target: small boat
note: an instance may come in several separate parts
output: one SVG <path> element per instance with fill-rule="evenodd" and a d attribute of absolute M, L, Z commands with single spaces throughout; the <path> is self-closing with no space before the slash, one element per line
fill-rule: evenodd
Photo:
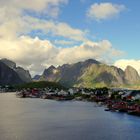
<path fill-rule="evenodd" d="M 111 109 L 108 108 L 104 109 L 104 111 L 111 111 L 109 110 Z"/>

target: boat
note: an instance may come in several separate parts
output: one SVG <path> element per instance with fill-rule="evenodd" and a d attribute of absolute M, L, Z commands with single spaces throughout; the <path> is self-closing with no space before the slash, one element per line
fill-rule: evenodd
<path fill-rule="evenodd" d="M 110 110 L 109 108 L 107 108 L 103 110 L 107 111 L 111 111 Z"/>

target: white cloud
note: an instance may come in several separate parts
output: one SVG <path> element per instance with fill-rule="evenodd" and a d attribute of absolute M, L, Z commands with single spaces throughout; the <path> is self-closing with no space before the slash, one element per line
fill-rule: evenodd
<path fill-rule="evenodd" d="M 69 24 L 52 20 L 47 20 L 35 17 L 26 13 L 25 10 L 36 12 L 37 14 L 41 14 L 42 13 L 46 15 L 51 14 L 48 16 L 56 16 L 60 13 L 60 9 L 61 5 L 69 3 L 68 2 L 68 0 L 29 0 L 31 1 L 26 0 L 23 2 L 20 0 L 14 0 L 6 1 L 0 0 L 0 38 L 2 38 L 8 41 L 9 40 L 17 39 L 21 35 L 25 35 L 33 31 L 34 30 L 40 30 L 42 34 L 49 36 L 47 35 L 58 37 L 56 36 L 69 39 L 73 41 L 79 42 L 87 40 L 86 37 L 87 31 L 83 31 L 79 29 L 71 27 Z M 63 41 L 64 44 L 69 43 L 65 41 Z"/>
<path fill-rule="evenodd" d="M 2 14 L 1 13 L 0 20 L 0 37 L 4 37 L 8 39 L 13 37 L 18 36 L 21 34 L 25 34 L 29 33 L 33 30 L 40 30 L 45 34 L 50 34 L 53 36 L 59 36 L 77 41 L 83 41 L 87 40 L 86 37 L 87 31 L 83 31 L 79 29 L 71 27 L 71 26 L 66 23 L 62 22 L 59 22 L 51 20 L 46 20 L 33 17 L 32 17 L 28 15 L 22 15 L 19 13 L 13 10 L 9 13 L 9 11 L 6 12 L 4 8 L 4 10 L 2 9 L 0 9 Z M 9 9 L 6 9 L 7 10 Z"/>
<path fill-rule="evenodd" d="M 115 16 L 119 14 L 125 9 L 125 6 L 123 5 L 114 4 L 110 3 L 96 3 L 92 5 L 91 5 L 87 12 L 87 16 L 91 19 L 99 20 L 103 20 L 114 17 Z"/>
<path fill-rule="evenodd" d="M 26 0 L 23 2 L 20 0 L 14 0 L 6 1 L 0 0 L 0 54 L 0 58 L 7 58 L 17 62 L 17 64 L 22 66 L 30 70 L 32 74 L 39 73 L 43 71 L 47 67 L 52 64 L 56 66 L 66 63 L 71 63 L 91 58 L 103 61 L 104 60 L 110 61 L 114 56 L 118 57 L 121 53 L 121 52 L 113 48 L 111 43 L 107 39 L 99 42 L 94 42 L 90 41 L 86 38 L 87 30 L 84 31 L 76 28 L 72 27 L 66 23 L 52 20 L 46 20 L 35 17 L 24 13 L 25 8 L 27 10 L 36 12 L 40 14 L 45 12 L 53 5 L 54 11 L 50 16 L 57 16 L 59 13 L 61 4 L 65 4 L 69 1 L 67 0 L 29 0 L 31 1 Z M 53 43 L 62 44 L 69 44 L 82 42 L 84 43 L 80 45 L 67 48 L 63 48 L 57 47 L 48 40 L 42 40 L 37 37 L 35 38 L 25 35 L 34 30 L 41 30 L 42 33 L 46 35 L 57 36 L 61 38 L 65 38 L 67 40 L 57 40 Z"/>
<path fill-rule="evenodd" d="M 118 57 L 123 54 L 121 53 L 123 52 L 114 49 L 112 46 L 112 44 L 107 40 L 103 40 L 99 42 L 95 42 L 89 41 L 85 42 L 82 44 L 81 45 L 68 48 L 63 48 L 59 53 L 56 58 L 58 58 L 55 60 L 60 60 L 57 62 L 61 64 L 68 63 L 72 63 L 88 59 L 90 58 L 95 59 L 99 61 L 105 62 L 109 62 L 112 61 L 112 58 Z M 114 52 L 116 52 L 116 56 L 114 56 Z"/>
<path fill-rule="evenodd" d="M 131 66 L 136 69 L 139 73 L 140 75 L 140 60 L 136 60 L 132 59 L 129 60 L 125 59 L 121 59 L 123 60 L 119 60 L 114 63 L 114 65 L 124 70 L 128 65 Z"/>
<path fill-rule="evenodd" d="M 36 38 L 32 38 L 27 36 L 22 36 L 22 37 L 14 39 L 15 40 L 10 40 L 0 39 L 1 44 L 0 45 L 0 57 L 3 58 L 7 58 L 16 62 L 17 64 L 22 66 L 32 71 L 30 72 L 32 73 L 44 71 L 42 70 L 47 66 L 45 66 L 46 64 L 50 65 L 51 60 L 54 59 L 59 50 L 59 49 L 53 46 L 50 42 L 51 41 L 45 40 L 40 40 L 37 36 Z M 3 46 L 5 47 L 2 47 Z"/>
<path fill-rule="evenodd" d="M 79 29 L 74 28 L 67 24 L 68 23 L 60 22 L 49 21 L 41 20 L 37 20 L 34 18 L 30 19 L 32 18 L 28 18 L 25 20 L 29 22 L 28 25 L 33 25 L 35 26 L 29 27 L 31 28 L 33 27 L 33 29 L 40 29 L 45 33 L 50 33 L 55 36 L 59 36 L 63 37 L 77 41 L 83 41 L 87 40 L 86 37 L 86 31 L 82 31 Z M 34 24 L 35 22 L 35 25 Z"/>
<path fill-rule="evenodd" d="M 24 0 L 24 2 L 21 0 L 12 0 L 6 1 L 0 0 L 0 8 L 3 8 L 8 11 L 9 9 L 9 15 L 11 10 L 11 9 L 19 13 L 23 11 L 24 10 L 31 10 L 29 11 L 40 13 L 38 12 L 43 13 L 44 13 L 49 16 L 50 15 L 54 16 L 58 16 L 58 15 L 60 11 L 59 7 L 63 4 L 67 4 L 68 2 L 68 0 Z"/>
<path fill-rule="evenodd" d="M 116 51 L 116 54 L 120 55 L 121 52 L 117 51 L 118 50 L 113 49 L 111 44 L 108 40 L 104 40 L 100 42 L 86 42 L 78 46 L 74 46 L 69 48 L 59 48 L 53 45 L 50 41 L 46 40 L 42 40 L 37 37 L 36 38 L 32 38 L 27 36 L 21 36 L 21 37 L 11 40 L 4 39 L 0 39 L 1 44 L 0 45 L 0 54 L 1 58 L 7 58 L 12 60 L 16 62 L 20 65 L 30 70 L 32 74 L 41 72 L 47 67 L 52 64 L 56 66 L 61 65 L 65 63 L 72 63 L 91 58 L 99 60 L 104 61 L 104 59 L 109 60 L 113 57 L 112 52 Z"/>

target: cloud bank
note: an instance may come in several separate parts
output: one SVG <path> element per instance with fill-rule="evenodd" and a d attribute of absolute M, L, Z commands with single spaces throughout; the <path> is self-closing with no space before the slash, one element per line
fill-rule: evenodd
<path fill-rule="evenodd" d="M 111 43 L 107 40 L 105 40 L 98 42 L 93 42 L 89 41 L 82 44 L 78 46 L 68 47 L 70 48 L 65 48 L 57 47 L 54 45 L 48 40 L 42 40 L 37 37 L 36 38 L 32 38 L 28 36 L 22 36 L 14 40 L 7 40 L 1 39 L 0 42 L 1 42 L 1 46 L 5 46 L 4 47 L 0 47 L 0 54 L 1 58 L 7 58 L 12 60 L 16 62 L 20 65 L 26 67 L 24 68 L 28 68 L 31 72 L 33 74 L 42 72 L 45 68 L 53 64 L 54 65 L 56 66 L 61 65 L 65 63 L 72 63 L 88 59 L 89 58 L 98 59 L 96 60 L 102 61 L 106 60 L 109 61 L 113 59 L 111 58 L 116 56 L 116 57 L 120 56 L 122 52 L 118 51 L 113 48 Z"/>
<path fill-rule="evenodd" d="M 40 73 L 47 67 L 51 65 L 55 65 L 56 66 L 61 65 L 65 63 L 72 63 L 84 60 L 90 58 L 96 59 L 100 61 L 106 60 L 106 62 L 110 62 L 114 59 L 120 56 L 122 52 L 114 48 L 109 40 L 103 40 L 96 42 L 92 41 L 87 38 L 88 34 L 88 30 L 82 30 L 75 28 L 64 22 L 60 22 L 55 18 L 59 16 L 61 10 L 60 10 L 62 6 L 67 4 L 69 0 L 29 0 L 31 1 L 26 0 L 23 2 L 20 0 L 14 0 L 6 1 L 0 0 L 0 58 L 7 58 L 14 61 L 19 65 L 31 71 L 32 75 Z M 39 36 L 33 37 L 30 34 L 34 31 L 41 35 L 45 36 L 45 39 L 40 39 Z M 49 39 L 47 39 L 48 36 L 55 37 L 54 41 L 51 42 Z M 40 18 L 43 14 L 48 18 Z M 67 45 L 71 45 L 72 46 L 63 48 Z M 55 44 L 63 47 L 59 47 L 54 45 Z M 73 45 L 78 44 L 80 45 Z"/>

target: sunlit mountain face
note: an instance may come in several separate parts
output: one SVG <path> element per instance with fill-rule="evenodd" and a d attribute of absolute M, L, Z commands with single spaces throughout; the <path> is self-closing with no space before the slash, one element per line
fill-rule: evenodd
<path fill-rule="evenodd" d="M 124 70 L 125 70 L 128 65 L 134 67 L 140 74 L 140 65 L 139 54 L 140 48 L 138 47 L 139 43 L 140 24 L 139 13 L 140 13 L 139 8 L 140 3 L 138 0 L 134 2 L 129 0 L 121 1 L 117 1 L 109 0 L 106 2 L 102 0 L 75 0 L 77 1 L 71 0 L 37 0 L 23 1 L 19 0 L 17 1 L 13 0 L 7 1 L 0 0 L 0 58 L 6 58 L 13 61 L 18 65 L 30 71 L 31 75 L 42 74 L 42 71 L 52 65 L 56 67 L 60 65 L 67 64 L 71 64 L 75 63 L 89 59 L 94 59 L 103 63 L 107 65 L 114 65 Z"/>

